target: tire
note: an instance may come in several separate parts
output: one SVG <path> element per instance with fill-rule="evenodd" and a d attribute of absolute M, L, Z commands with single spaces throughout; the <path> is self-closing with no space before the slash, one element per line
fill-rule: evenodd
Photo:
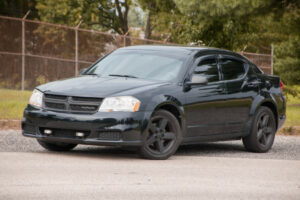
<path fill-rule="evenodd" d="M 153 115 L 150 120 L 147 128 L 146 135 L 143 145 L 140 149 L 140 153 L 144 158 L 156 160 L 163 160 L 168 158 L 175 153 L 181 143 L 182 139 L 182 135 L 180 126 L 178 121 L 175 116 L 171 113 L 165 110 L 157 110 Z"/>
<path fill-rule="evenodd" d="M 37 140 L 40 145 L 44 148 L 50 151 L 67 151 L 71 150 L 77 146 L 77 144 L 63 143 L 50 143 L 45 141 L 39 140 Z"/>
<path fill-rule="evenodd" d="M 248 151 L 262 153 L 266 152 L 270 150 L 273 144 L 275 136 L 276 130 L 276 124 L 275 117 L 272 111 L 267 107 L 263 106 L 259 108 L 254 117 L 251 130 L 250 135 L 247 136 L 243 138 L 243 143 L 245 147 Z"/>

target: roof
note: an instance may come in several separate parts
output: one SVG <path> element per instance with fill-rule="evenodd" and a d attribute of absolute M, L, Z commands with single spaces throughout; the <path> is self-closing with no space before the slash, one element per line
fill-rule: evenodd
<path fill-rule="evenodd" d="M 128 50 L 144 50 L 163 51 L 169 51 L 182 53 L 189 54 L 192 52 L 198 52 L 207 50 L 214 51 L 218 53 L 224 53 L 228 55 L 234 55 L 249 61 L 247 58 L 239 54 L 238 53 L 223 49 L 208 47 L 202 46 L 204 47 L 196 47 L 186 46 L 168 45 L 136 45 L 138 46 L 133 46 L 123 47 L 119 49 Z"/>
<path fill-rule="evenodd" d="M 131 50 L 129 49 L 138 50 L 164 50 L 177 51 L 175 50 L 184 51 L 192 51 L 206 49 L 210 49 L 207 47 L 192 47 L 182 46 L 160 45 L 138 45 L 136 46 L 131 46 L 120 48 L 122 49 L 126 49 Z"/>

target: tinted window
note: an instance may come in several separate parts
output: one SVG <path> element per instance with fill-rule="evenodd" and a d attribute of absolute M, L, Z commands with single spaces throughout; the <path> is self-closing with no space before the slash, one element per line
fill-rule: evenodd
<path fill-rule="evenodd" d="M 184 62 L 185 57 L 181 57 L 161 52 L 149 51 L 137 51 L 132 50 L 128 51 L 116 51 L 110 54 L 101 60 L 97 63 L 90 69 L 84 74 L 97 74 L 102 77 L 105 77 L 113 75 L 127 75 L 134 76 L 138 78 L 148 79 L 160 81 L 169 81 L 173 80 L 177 78 L 182 67 Z"/>
<path fill-rule="evenodd" d="M 195 69 L 194 73 L 197 74 L 205 76 L 208 80 L 208 82 L 212 82 L 219 81 L 219 77 L 217 64 L 216 59 L 215 59 L 211 58 L 213 59 L 208 59 L 201 61 L 200 61 Z"/>
<path fill-rule="evenodd" d="M 251 64 L 252 69 L 254 73 L 258 74 L 262 74 L 262 72 L 258 67 L 253 64 Z"/>
<path fill-rule="evenodd" d="M 238 61 L 233 59 L 222 59 L 220 60 L 222 69 L 223 77 L 224 80 L 229 80 L 241 78 L 244 74 L 244 66 L 243 62 Z"/>

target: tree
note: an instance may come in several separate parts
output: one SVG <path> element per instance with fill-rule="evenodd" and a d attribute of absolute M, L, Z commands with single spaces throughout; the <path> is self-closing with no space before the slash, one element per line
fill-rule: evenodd
<path fill-rule="evenodd" d="M 300 0 L 270 0 L 266 1 L 254 0 L 242 0 L 238 1 L 226 0 L 221 1 L 217 0 L 192 0 L 188 1 L 180 0 L 175 0 L 180 11 L 181 15 L 180 20 L 176 22 L 172 34 L 173 40 L 177 43 L 192 44 L 204 44 L 204 45 L 230 49 L 230 50 L 239 51 L 247 49 L 253 52 L 264 53 L 270 53 L 270 47 L 272 43 L 275 48 L 275 73 L 281 76 L 284 82 L 290 84 L 300 84 L 300 53 L 299 49 L 300 43 Z"/>
<path fill-rule="evenodd" d="M 24 17 L 24 15 L 29 11 L 27 10 L 31 10 L 31 14 L 27 17 L 32 18 L 38 18 L 37 12 L 35 8 L 36 2 L 36 0 L 1 0 L 0 3 L 0 15 L 2 15 L 14 17 Z"/>
<path fill-rule="evenodd" d="M 83 1 L 69 0 L 37 0 L 37 5 L 36 7 L 38 10 L 42 20 L 54 23 L 67 24 L 72 26 L 76 26 L 82 19 L 82 26 L 85 27 L 101 29 L 105 31 L 110 30 L 123 35 L 127 33 L 129 29 L 128 24 L 128 14 L 131 2 L 131 0 L 114 0 L 110 1 L 106 0 L 87 0 Z"/>
<path fill-rule="evenodd" d="M 300 84 L 300 2 L 297 3 L 292 3 L 287 6 L 279 22 L 276 22 L 281 24 L 281 28 L 276 31 L 280 32 L 283 36 L 281 41 L 275 43 L 275 73 L 281 76 L 285 84 L 293 85 L 296 84 Z"/>
<path fill-rule="evenodd" d="M 138 2 L 146 14 L 147 12 L 146 22 L 145 33 L 145 37 L 146 39 L 150 39 L 152 35 L 152 31 L 156 29 L 158 31 L 163 31 L 167 30 L 171 28 L 172 20 L 170 19 L 174 19 L 176 18 L 171 16 L 178 14 L 179 14 L 179 10 L 178 10 L 174 1 L 172 0 L 163 0 L 165 1 L 157 0 L 139 0 Z"/>

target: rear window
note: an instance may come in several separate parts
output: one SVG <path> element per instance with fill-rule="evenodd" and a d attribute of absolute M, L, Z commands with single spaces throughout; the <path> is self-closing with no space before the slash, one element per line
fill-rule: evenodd
<path fill-rule="evenodd" d="M 220 61 L 223 77 L 224 80 L 230 80 L 237 79 L 243 77 L 243 76 L 245 72 L 244 65 L 244 63 L 240 61 L 232 59 L 224 58 L 225 59 L 220 59 Z"/>
<path fill-rule="evenodd" d="M 263 73 L 256 65 L 252 64 L 251 63 L 251 67 L 254 73 L 258 74 L 262 74 Z"/>

